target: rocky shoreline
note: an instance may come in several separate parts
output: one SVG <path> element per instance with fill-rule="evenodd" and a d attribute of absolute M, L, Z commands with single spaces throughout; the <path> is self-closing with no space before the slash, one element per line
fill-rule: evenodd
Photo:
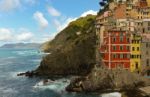
<path fill-rule="evenodd" d="M 107 93 L 118 92 L 122 94 L 122 97 L 145 97 L 143 96 L 142 96 L 140 91 L 138 89 L 141 87 L 150 86 L 150 79 L 144 78 L 146 77 L 141 76 L 138 74 L 130 73 L 129 71 L 125 70 L 117 69 L 119 70 L 111 70 L 104 68 L 94 68 L 91 73 L 86 76 L 74 77 L 71 79 L 70 84 L 66 87 L 66 91 L 71 92 L 77 92 L 94 93 L 99 93 L 97 94 Z M 37 72 L 33 71 L 29 71 L 27 72 L 18 74 L 17 76 L 25 76 L 30 78 L 35 77 L 39 77 L 39 75 Z M 54 76 L 57 77 L 58 77 L 58 75 Z"/>
<path fill-rule="evenodd" d="M 31 78 L 39 75 L 37 74 L 39 73 L 32 71 L 28 71 L 26 72 L 17 74 L 17 76 L 23 76 Z"/>
<path fill-rule="evenodd" d="M 150 86 L 150 79 L 147 79 L 137 74 L 134 74 L 129 72 L 125 70 L 113 70 L 103 69 L 99 68 L 101 69 L 94 70 L 88 75 L 84 77 L 80 77 L 72 79 L 72 80 L 69 86 L 67 87 L 66 88 L 67 91 L 72 92 L 88 92 L 94 93 L 92 92 L 100 93 L 104 93 L 119 92 L 126 97 L 143 97 L 139 91 L 138 89 L 141 87 Z"/>
<path fill-rule="evenodd" d="M 94 68 L 91 73 L 86 76 L 75 77 L 71 79 L 70 84 L 66 87 L 66 91 L 71 92 L 76 92 L 93 93 L 99 93 L 97 94 L 107 93 L 118 92 L 122 94 L 123 96 L 124 97 L 145 97 L 140 94 L 142 94 L 138 89 L 141 87 L 150 86 L 150 79 L 147 79 L 142 76 L 141 76 L 138 74 L 130 73 L 129 71 L 123 70 L 117 69 L 119 70 L 111 70 L 103 68 Z M 34 77 L 38 77 L 39 76 L 37 72 L 32 71 L 28 71 L 28 72 L 17 74 L 17 76 L 25 76 L 30 78 Z M 56 76 L 58 76 L 57 74 Z"/>

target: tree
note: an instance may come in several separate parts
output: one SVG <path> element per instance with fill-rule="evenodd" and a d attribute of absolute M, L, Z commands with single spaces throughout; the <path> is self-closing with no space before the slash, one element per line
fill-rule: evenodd
<path fill-rule="evenodd" d="M 99 2 L 100 6 L 103 7 L 107 4 L 104 2 Z"/>

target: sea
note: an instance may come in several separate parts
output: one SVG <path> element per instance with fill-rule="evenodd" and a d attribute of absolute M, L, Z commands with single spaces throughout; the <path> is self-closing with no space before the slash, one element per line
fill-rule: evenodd
<path fill-rule="evenodd" d="M 42 84 L 43 80 L 42 78 L 29 78 L 22 76 L 20 77 L 16 75 L 19 73 L 34 70 L 39 66 L 42 59 L 46 54 L 41 52 L 39 49 L 0 49 L 0 97 L 121 97 L 121 94 L 116 92 L 115 93 L 103 94 L 98 94 L 82 93 L 78 93 L 72 92 L 74 93 L 69 93 L 65 91 L 65 87 L 69 84 L 69 78 L 62 78 L 57 80 L 52 83 L 45 85 Z"/>

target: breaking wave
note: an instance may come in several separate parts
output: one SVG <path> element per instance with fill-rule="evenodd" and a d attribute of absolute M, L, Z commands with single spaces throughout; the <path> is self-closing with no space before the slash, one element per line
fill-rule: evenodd
<path fill-rule="evenodd" d="M 62 79 L 54 81 L 49 80 L 48 84 L 45 85 L 43 81 L 43 80 L 35 84 L 37 85 L 33 86 L 34 89 L 39 89 L 44 90 L 48 89 L 54 91 L 58 93 L 60 93 L 66 90 L 65 89 L 65 88 L 68 84 L 69 86 L 70 80 L 66 79 Z"/>

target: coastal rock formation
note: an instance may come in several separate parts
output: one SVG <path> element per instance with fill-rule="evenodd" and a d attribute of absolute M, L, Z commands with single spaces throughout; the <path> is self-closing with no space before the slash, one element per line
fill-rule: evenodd
<path fill-rule="evenodd" d="M 78 92 L 97 92 L 101 93 L 104 92 L 123 91 L 133 91 L 140 87 L 149 86 L 150 84 L 150 80 L 143 77 L 137 74 L 132 73 L 126 70 L 121 69 L 111 70 L 103 68 L 96 68 L 98 69 L 93 69 L 93 71 L 87 76 L 83 78 L 83 77 L 76 78 L 72 80 L 70 84 L 66 89 L 67 91 Z"/>
<path fill-rule="evenodd" d="M 40 75 L 49 75 L 47 76 L 56 75 L 85 75 L 89 73 L 94 66 L 95 62 L 95 48 L 96 42 L 95 27 L 94 22 L 95 24 L 95 16 L 91 15 L 88 15 L 88 16 L 80 18 L 75 21 L 72 22 L 51 41 L 48 42 L 44 44 L 42 48 L 45 52 L 49 52 L 50 54 L 44 57 L 42 61 L 40 66 L 37 68 L 36 72 Z"/>

